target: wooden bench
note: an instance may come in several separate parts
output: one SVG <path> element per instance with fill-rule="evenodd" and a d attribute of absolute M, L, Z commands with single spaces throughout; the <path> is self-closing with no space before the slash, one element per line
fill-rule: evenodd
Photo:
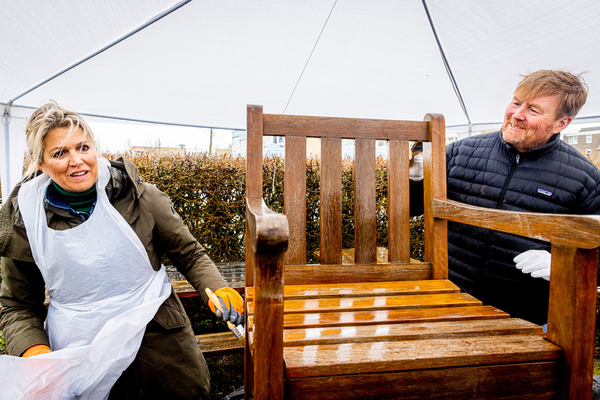
<path fill-rule="evenodd" d="M 469 206 L 446 200 L 445 141 L 443 116 L 427 115 L 424 121 L 390 121 L 263 114 L 261 106 L 249 106 L 247 135 L 246 298 L 245 395 L 247 399 L 418 399 L 435 398 L 590 399 L 592 388 L 597 261 L 600 244 L 600 217 L 552 215 L 509 212 Z M 548 331 L 544 336 L 540 326 L 510 316 L 462 292 L 447 279 L 447 220 L 473 225 L 552 242 L 552 255 Z M 409 140 L 424 142 L 425 263 L 410 262 L 409 225 Z M 320 264 L 306 265 L 306 137 L 321 137 L 320 238 Z M 342 205 L 341 180 L 341 139 L 355 139 L 355 263 L 342 264 L 341 233 Z M 262 199 L 262 148 L 264 135 L 285 136 L 284 215 L 269 210 Z M 389 141 L 387 226 L 389 262 L 376 262 L 375 140 Z"/>

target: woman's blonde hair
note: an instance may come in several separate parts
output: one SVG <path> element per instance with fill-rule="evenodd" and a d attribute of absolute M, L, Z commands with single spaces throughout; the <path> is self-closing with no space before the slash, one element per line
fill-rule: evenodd
<path fill-rule="evenodd" d="M 38 171 L 39 167 L 44 161 L 44 153 L 45 149 L 44 142 L 45 138 L 50 130 L 57 128 L 70 127 L 69 138 L 79 128 L 83 129 L 84 137 L 95 147 L 97 147 L 95 139 L 90 128 L 81 116 L 76 113 L 67 110 L 61 107 L 53 100 L 48 103 L 43 105 L 34 111 L 28 121 L 25 130 L 26 136 L 28 169 L 24 172 L 26 177 L 31 177 Z"/>

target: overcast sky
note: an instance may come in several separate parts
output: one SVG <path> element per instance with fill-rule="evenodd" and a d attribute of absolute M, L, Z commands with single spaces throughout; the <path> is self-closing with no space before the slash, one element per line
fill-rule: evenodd
<path fill-rule="evenodd" d="M 128 150 L 130 146 L 150 146 L 175 147 L 182 145 L 189 151 L 207 151 L 209 147 L 210 130 L 205 128 L 194 128 L 148 124 L 121 123 L 111 122 L 98 122 L 88 121 L 97 139 L 101 151 L 116 152 Z M 213 130 L 213 150 L 219 148 L 228 148 L 231 144 L 231 130 Z"/>

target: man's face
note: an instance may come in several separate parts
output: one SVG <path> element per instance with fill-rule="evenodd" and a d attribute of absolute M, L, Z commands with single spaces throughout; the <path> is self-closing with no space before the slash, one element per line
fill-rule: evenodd
<path fill-rule="evenodd" d="M 542 96 L 536 97 L 530 100 L 521 100 L 516 95 L 506 109 L 502 130 L 503 137 L 506 142 L 512 145 L 520 152 L 524 152 L 546 144 L 554 134 L 558 133 L 564 129 L 572 121 L 572 117 L 565 117 L 558 119 L 556 116 L 560 101 L 560 96 Z"/>

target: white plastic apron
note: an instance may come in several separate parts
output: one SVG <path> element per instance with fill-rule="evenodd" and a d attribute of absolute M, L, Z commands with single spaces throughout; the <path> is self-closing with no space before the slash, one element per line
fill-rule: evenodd
<path fill-rule="evenodd" d="M 47 225 L 43 203 L 46 189 L 51 179 L 44 174 L 24 184 L 19 191 L 18 201 L 34 259 L 44 278 L 50 298 L 46 328 L 49 337 L 52 353 L 24 359 L 19 357 L 0 356 L 0 399 L 106 399 L 114 383 L 133 360 L 140 346 L 146 325 L 154 316 L 161 305 L 171 293 L 171 287 L 164 268 L 157 272 L 152 268 L 145 248 L 133 230 L 108 200 L 105 187 L 110 177 L 109 162 L 104 159 L 98 159 L 97 203 L 89 219 L 77 227 L 61 231 L 52 230 Z"/>

